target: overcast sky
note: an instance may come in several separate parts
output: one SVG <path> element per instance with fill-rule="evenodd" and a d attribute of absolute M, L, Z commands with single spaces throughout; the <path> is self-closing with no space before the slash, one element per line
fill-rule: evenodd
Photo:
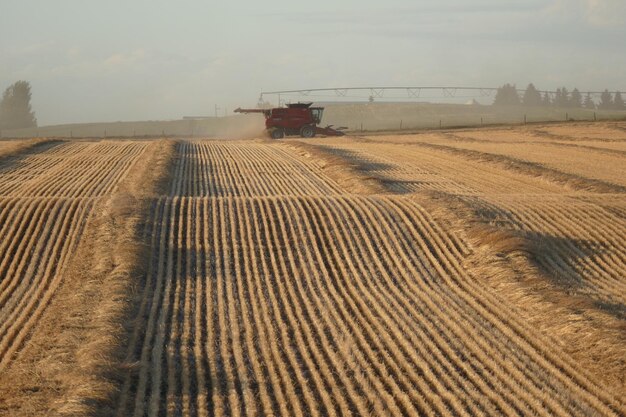
<path fill-rule="evenodd" d="M 187 115 L 211 115 L 215 104 L 230 110 L 241 105 L 254 106 L 261 90 L 382 85 L 432 85 L 497 86 L 507 82 L 523 87 L 532 81 L 539 89 L 553 89 L 559 86 L 584 90 L 614 89 L 626 90 L 626 0 L 326 0 L 304 1 L 282 0 L 236 0 L 223 2 L 192 0 L 0 0 L 0 90 L 20 79 L 32 82 L 33 103 L 40 125 L 73 122 L 174 119 Z"/>

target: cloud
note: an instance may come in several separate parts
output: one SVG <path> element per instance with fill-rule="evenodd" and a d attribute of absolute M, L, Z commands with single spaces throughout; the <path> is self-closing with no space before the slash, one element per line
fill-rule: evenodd
<path fill-rule="evenodd" d="M 28 57 L 40 54 L 55 47 L 57 45 L 56 41 L 52 40 L 44 40 L 46 41 L 37 42 L 24 45 L 9 45 L 5 46 L 5 54 L 24 57 Z M 0 51 L 2 48 L 2 43 L 0 43 Z"/>
<path fill-rule="evenodd" d="M 588 23 L 595 26 L 604 27 L 623 27 L 626 23 L 626 1 L 622 0 L 586 0 L 585 9 L 585 16 Z"/>
<path fill-rule="evenodd" d="M 622 0 L 553 0 L 544 10 L 544 14 L 552 19 L 581 23 L 589 27 L 612 29 L 610 28 L 623 29 L 626 24 L 626 1 Z"/>
<path fill-rule="evenodd" d="M 66 53 L 66 57 L 71 60 L 74 60 L 80 58 L 81 52 L 82 52 L 80 48 L 74 46 L 67 49 Z"/>
<path fill-rule="evenodd" d="M 127 53 L 117 53 L 113 54 L 106 58 L 103 62 L 104 67 L 111 69 L 118 69 L 132 67 L 136 65 L 142 65 L 146 61 L 150 59 L 146 50 L 140 48 Z"/>

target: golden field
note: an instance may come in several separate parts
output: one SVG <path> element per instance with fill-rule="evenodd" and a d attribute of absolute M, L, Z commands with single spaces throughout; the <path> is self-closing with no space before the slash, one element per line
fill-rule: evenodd
<path fill-rule="evenodd" d="M 109 416 L 419 416 L 618 416 L 626 414 L 626 122 L 554 124 L 308 139 L 186 140 L 22 140 L 0 144 L 0 415 Z"/>

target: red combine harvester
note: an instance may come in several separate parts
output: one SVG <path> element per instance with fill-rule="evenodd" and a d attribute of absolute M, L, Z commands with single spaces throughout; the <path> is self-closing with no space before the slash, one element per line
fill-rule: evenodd
<path fill-rule="evenodd" d="M 318 134 L 328 136 L 343 136 L 344 134 L 340 129 L 346 128 L 333 129 L 331 124 L 324 128 L 317 126 L 321 121 L 324 107 L 311 107 L 312 103 L 295 103 L 289 105 L 285 108 L 259 109 L 244 109 L 238 108 L 233 112 L 240 113 L 263 113 L 266 119 L 266 127 L 270 136 L 275 139 L 279 139 L 285 136 L 294 136 L 298 135 L 307 138 L 311 138 Z"/>

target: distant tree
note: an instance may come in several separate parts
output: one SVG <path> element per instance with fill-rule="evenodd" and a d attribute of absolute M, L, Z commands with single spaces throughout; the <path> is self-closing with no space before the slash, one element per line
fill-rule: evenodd
<path fill-rule="evenodd" d="M 569 104 L 570 94 L 566 87 L 562 87 L 561 92 L 562 90 L 562 98 L 563 106 L 567 106 L 568 102 Z"/>
<path fill-rule="evenodd" d="M 543 106 L 550 106 L 552 103 L 549 93 L 546 91 L 543 96 L 542 103 Z"/>
<path fill-rule="evenodd" d="M 552 103 L 555 106 L 559 106 L 563 101 L 562 96 L 563 96 L 561 88 L 557 88 Z"/>
<path fill-rule="evenodd" d="M 618 90 L 615 94 L 613 102 L 613 108 L 616 110 L 626 110 L 626 106 L 620 92 Z"/>
<path fill-rule="evenodd" d="M 613 106 L 613 101 L 611 93 L 607 90 L 605 88 L 605 91 L 601 93 L 600 102 L 597 107 L 600 109 L 611 109 Z"/>
<path fill-rule="evenodd" d="M 17 81 L 6 89 L 3 94 L 0 104 L 0 129 L 16 129 L 21 128 L 36 127 L 37 123 L 34 112 L 31 109 L 30 101 L 31 97 L 31 88 L 29 83 L 25 81 Z"/>
<path fill-rule="evenodd" d="M 592 98 L 590 93 L 587 93 L 584 100 L 583 106 L 587 109 L 595 109 L 596 107 L 594 102 Z"/>
<path fill-rule="evenodd" d="M 542 97 L 541 99 L 541 94 L 535 87 L 531 82 L 527 87 L 524 93 L 523 99 L 522 101 L 525 106 L 537 106 L 541 105 Z"/>
<path fill-rule="evenodd" d="M 569 102 L 569 93 L 567 89 L 568 88 L 563 87 L 561 88 L 557 88 L 556 95 L 555 93 L 554 105 L 557 107 L 568 107 L 570 103 Z"/>
<path fill-rule="evenodd" d="M 498 88 L 494 101 L 493 105 L 499 106 L 520 105 L 520 100 L 515 85 L 506 84 Z"/>
<path fill-rule="evenodd" d="M 580 108 L 582 107 L 582 96 L 578 89 L 576 88 L 575 87 L 571 94 L 571 96 L 569 102 L 571 107 Z"/>

